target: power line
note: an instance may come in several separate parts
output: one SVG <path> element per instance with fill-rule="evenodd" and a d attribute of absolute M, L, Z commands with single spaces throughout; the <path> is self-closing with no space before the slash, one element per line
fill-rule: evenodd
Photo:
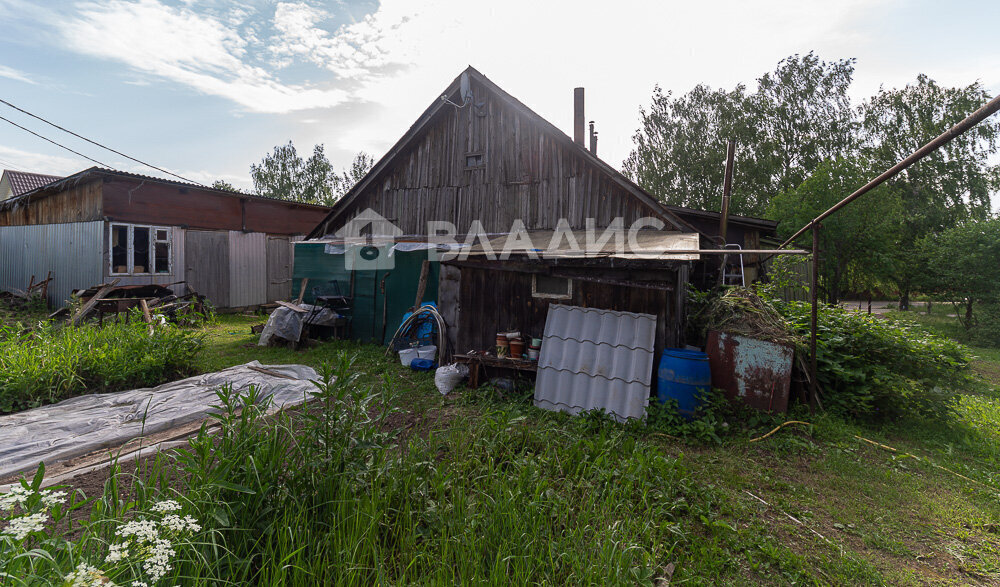
<path fill-rule="evenodd" d="M 186 182 L 195 184 L 205 186 L 199 182 L 191 180 L 179 175 L 133 157 L 85 137 L 23 109 L 0 98 L 0 102 L 16 110 L 43 122 L 53 127 L 92 144 L 145 166 L 180 179 Z"/>
<path fill-rule="evenodd" d="M 1 116 L 0 119 L 35 136 L 86 159 L 107 168 L 113 169 L 115 168 L 102 162 L 87 156 L 72 149 L 55 141 L 41 135 L 10 120 Z"/>

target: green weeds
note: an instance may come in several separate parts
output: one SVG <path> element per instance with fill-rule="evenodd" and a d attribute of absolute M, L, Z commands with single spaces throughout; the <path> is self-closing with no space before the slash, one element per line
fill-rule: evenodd
<path fill-rule="evenodd" d="M 135 319 L 130 323 L 110 323 L 103 326 L 58 327 L 48 322 L 41 322 L 36 329 L 24 332 L 17 326 L 0 327 L 0 413 L 13 412 L 59 401 L 76 395 L 156 385 L 192 373 L 196 354 L 202 347 L 202 339 L 192 332 L 164 325 L 156 327 L 151 335 L 146 325 Z"/>

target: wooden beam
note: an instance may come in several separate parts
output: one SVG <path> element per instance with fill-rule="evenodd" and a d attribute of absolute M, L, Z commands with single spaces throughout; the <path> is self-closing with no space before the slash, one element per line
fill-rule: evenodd
<path fill-rule="evenodd" d="M 304 297 L 307 285 L 309 281 L 308 277 L 302 280 L 299 293 L 294 305 L 298 305 L 302 304 Z"/>
<path fill-rule="evenodd" d="M 104 285 L 92 298 L 86 302 L 72 319 L 70 324 L 75 326 L 78 322 L 88 314 L 103 296 L 113 289 L 120 281 L 120 279 L 116 278 L 109 284 Z"/>

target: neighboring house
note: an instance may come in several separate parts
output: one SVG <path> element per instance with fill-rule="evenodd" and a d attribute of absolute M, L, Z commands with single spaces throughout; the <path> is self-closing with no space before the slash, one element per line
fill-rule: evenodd
<path fill-rule="evenodd" d="M 697 211 L 668 207 L 584 147 L 582 91 L 578 92 L 573 139 L 525 106 L 470 66 L 429 106 L 405 134 L 309 235 L 309 241 L 297 243 L 296 279 L 310 277 L 310 283 L 337 280 L 339 288 L 355 300 L 353 333 L 356 338 L 385 341 L 399 323 L 400 311 L 413 304 L 421 255 L 412 250 L 431 236 L 428 222 L 454 223 L 459 241 L 464 233 L 481 231 L 493 237 L 509 234 L 518 220 L 526 231 L 545 240 L 561 221 L 576 234 L 590 226 L 603 230 L 619 218 L 626 227 L 641 218 L 657 218 L 665 227 L 648 235 L 653 243 L 686 249 L 715 248 L 719 213 Z M 657 316 L 656 350 L 682 343 L 686 290 L 695 255 L 677 255 L 653 260 L 630 254 L 582 260 L 569 254 L 550 259 L 533 259 L 530 250 L 521 250 L 504 261 L 492 261 L 479 256 L 433 264 L 430 276 L 438 282 L 433 294 L 449 327 L 449 339 L 455 352 L 492 348 L 496 332 L 518 329 L 530 336 L 540 336 L 550 302 L 648 314 Z M 346 229 L 359 214 L 378 214 L 399 230 L 392 238 L 397 256 L 392 264 L 360 271 L 346 269 L 354 255 L 344 239 Z M 760 231 L 773 234 L 774 224 L 761 220 L 732 218 L 729 229 L 739 245 L 757 244 Z"/>
<path fill-rule="evenodd" d="M 74 290 L 119 279 L 121 284 L 168 284 L 179 294 L 191 289 L 207 296 L 216 307 L 227 308 L 257 305 L 291 296 L 292 241 L 311 230 L 329 211 L 327 207 L 273 199 L 169 180 L 93 167 L 0 202 L 0 290 L 26 289 L 32 274 L 37 282 L 51 272 L 53 280 L 48 290 L 50 303 L 61 306 Z"/>
<path fill-rule="evenodd" d="M 30 173 L 8 170 L 4 170 L 0 179 L 0 201 L 15 197 L 41 187 L 56 180 L 63 179 L 59 176 Z"/>

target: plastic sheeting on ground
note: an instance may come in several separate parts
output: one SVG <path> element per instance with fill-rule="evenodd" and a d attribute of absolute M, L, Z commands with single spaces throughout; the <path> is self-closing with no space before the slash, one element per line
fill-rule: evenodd
<path fill-rule="evenodd" d="M 0 417 L 0 479 L 36 469 L 40 461 L 50 464 L 123 444 L 130 440 L 205 419 L 219 402 L 216 390 L 230 383 L 233 389 L 243 392 L 253 385 L 259 387 L 261 398 L 272 397 L 272 406 L 278 408 L 303 403 L 316 388 L 311 381 L 319 378 L 312 368 L 301 365 L 263 366 L 254 361 L 249 363 L 155 387 L 111 393 L 79 396 L 51 405 Z M 281 377 L 256 371 L 248 367 L 263 368 L 285 376 Z"/>

